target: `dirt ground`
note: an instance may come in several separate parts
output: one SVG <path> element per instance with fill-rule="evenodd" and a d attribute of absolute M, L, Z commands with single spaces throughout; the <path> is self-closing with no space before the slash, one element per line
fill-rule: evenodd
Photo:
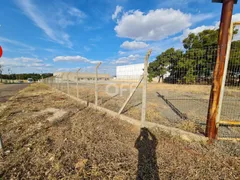
<path fill-rule="evenodd" d="M 42 84 L 33 84 L 22 91 L 5 104 L 5 108 L 0 113 L 0 131 L 2 135 L 4 150 L 1 156 L 0 179 L 147 179 L 240 179 L 240 144 L 232 142 L 218 142 L 210 145 L 202 143 L 190 142 L 185 142 L 162 133 L 156 129 L 142 129 L 141 131 L 136 127 L 120 120 L 84 106 L 54 91 L 47 86 Z"/>
<path fill-rule="evenodd" d="M 14 95 L 20 90 L 28 86 L 28 84 L 0 84 L 0 103 L 6 102 L 10 97 Z"/>

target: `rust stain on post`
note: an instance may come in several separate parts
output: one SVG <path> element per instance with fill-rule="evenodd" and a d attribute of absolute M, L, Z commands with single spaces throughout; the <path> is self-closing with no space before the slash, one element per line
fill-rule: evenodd
<path fill-rule="evenodd" d="M 206 136 L 211 140 L 216 139 L 218 129 L 216 126 L 216 119 L 218 112 L 219 114 L 218 109 L 220 97 L 222 82 L 224 70 L 225 62 L 227 47 L 228 39 L 228 35 L 231 23 L 234 0 L 223 0 L 222 12 L 221 17 L 219 36 L 218 43 L 218 48 L 216 64 L 214 70 L 213 78 L 213 82 L 210 96 L 208 113 L 206 131 Z"/>

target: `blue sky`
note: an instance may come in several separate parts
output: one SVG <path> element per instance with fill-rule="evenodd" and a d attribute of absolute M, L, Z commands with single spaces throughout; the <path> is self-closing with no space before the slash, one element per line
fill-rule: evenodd
<path fill-rule="evenodd" d="M 0 60 L 4 67 L 4 74 L 10 68 L 13 73 L 32 72 L 39 73 L 44 72 L 67 71 L 75 71 L 79 68 L 87 72 L 93 72 L 95 64 L 102 61 L 100 71 L 108 72 L 114 74 L 116 65 L 122 65 L 138 63 L 142 63 L 147 50 L 151 48 L 152 52 L 151 61 L 160 53 L 170 47 L 182 48 L 181 40 L 191 32 L 196 33 L 206 29 L 212 29 L 217 28 L 220 17 L 221 8 L 221 4 L 211 2 L 211 0 L 170 0 L 166 1 L 158 0 L 145 1 L 135 0 L 51 0 L 47 1 L 43 0 L 0 0 L 1 4 L 0 19 L 0 43 L 4 52 L 3 56 Z M 234 21 L 240 20 L 240 9 L 239 5 L 235 5 L 233 16 Z M 240 39 L 238 36 L 234 39 Z"/>

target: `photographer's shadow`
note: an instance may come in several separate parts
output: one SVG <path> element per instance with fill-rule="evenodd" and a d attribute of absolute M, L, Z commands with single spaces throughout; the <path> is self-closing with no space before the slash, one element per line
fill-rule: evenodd
<path fill-rule="evenodd" d="M 156 153 L 157 141 L 156 137 L 146 128 L 141 128 L 140 134 L 137 139 L 135 143 L 135 148 L 138 149 L 138 167 L 136 180 L 159 180 L 158 168 L 157 161 Z"/>

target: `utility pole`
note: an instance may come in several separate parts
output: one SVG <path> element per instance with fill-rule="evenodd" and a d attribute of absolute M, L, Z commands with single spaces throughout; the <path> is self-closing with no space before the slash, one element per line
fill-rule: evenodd
<path fill-rule="evenodd" d="M 206 132 L 206 136 L 209 137 L 210 141 L 211 141 L 217 138 L 218 127 L 217 127 L 216 123 L 219 112 L 219 106 L 220 98 L 222 87 L 225 84 L 222 84 L 223 80 L 223 76 L 224 72 L 226 55 L 227 51 L 227 47 L 231 24 L 233 7 L 237 2 L 237 0 L 212 0 L 212 2 L 214 2 L 223 3 L 221 16 L 219 33 L 218 42 L 218 46 L 217 57 L 213 75 L 213 80 L 210 97 L 209 104 L 207 120 Z"/>

